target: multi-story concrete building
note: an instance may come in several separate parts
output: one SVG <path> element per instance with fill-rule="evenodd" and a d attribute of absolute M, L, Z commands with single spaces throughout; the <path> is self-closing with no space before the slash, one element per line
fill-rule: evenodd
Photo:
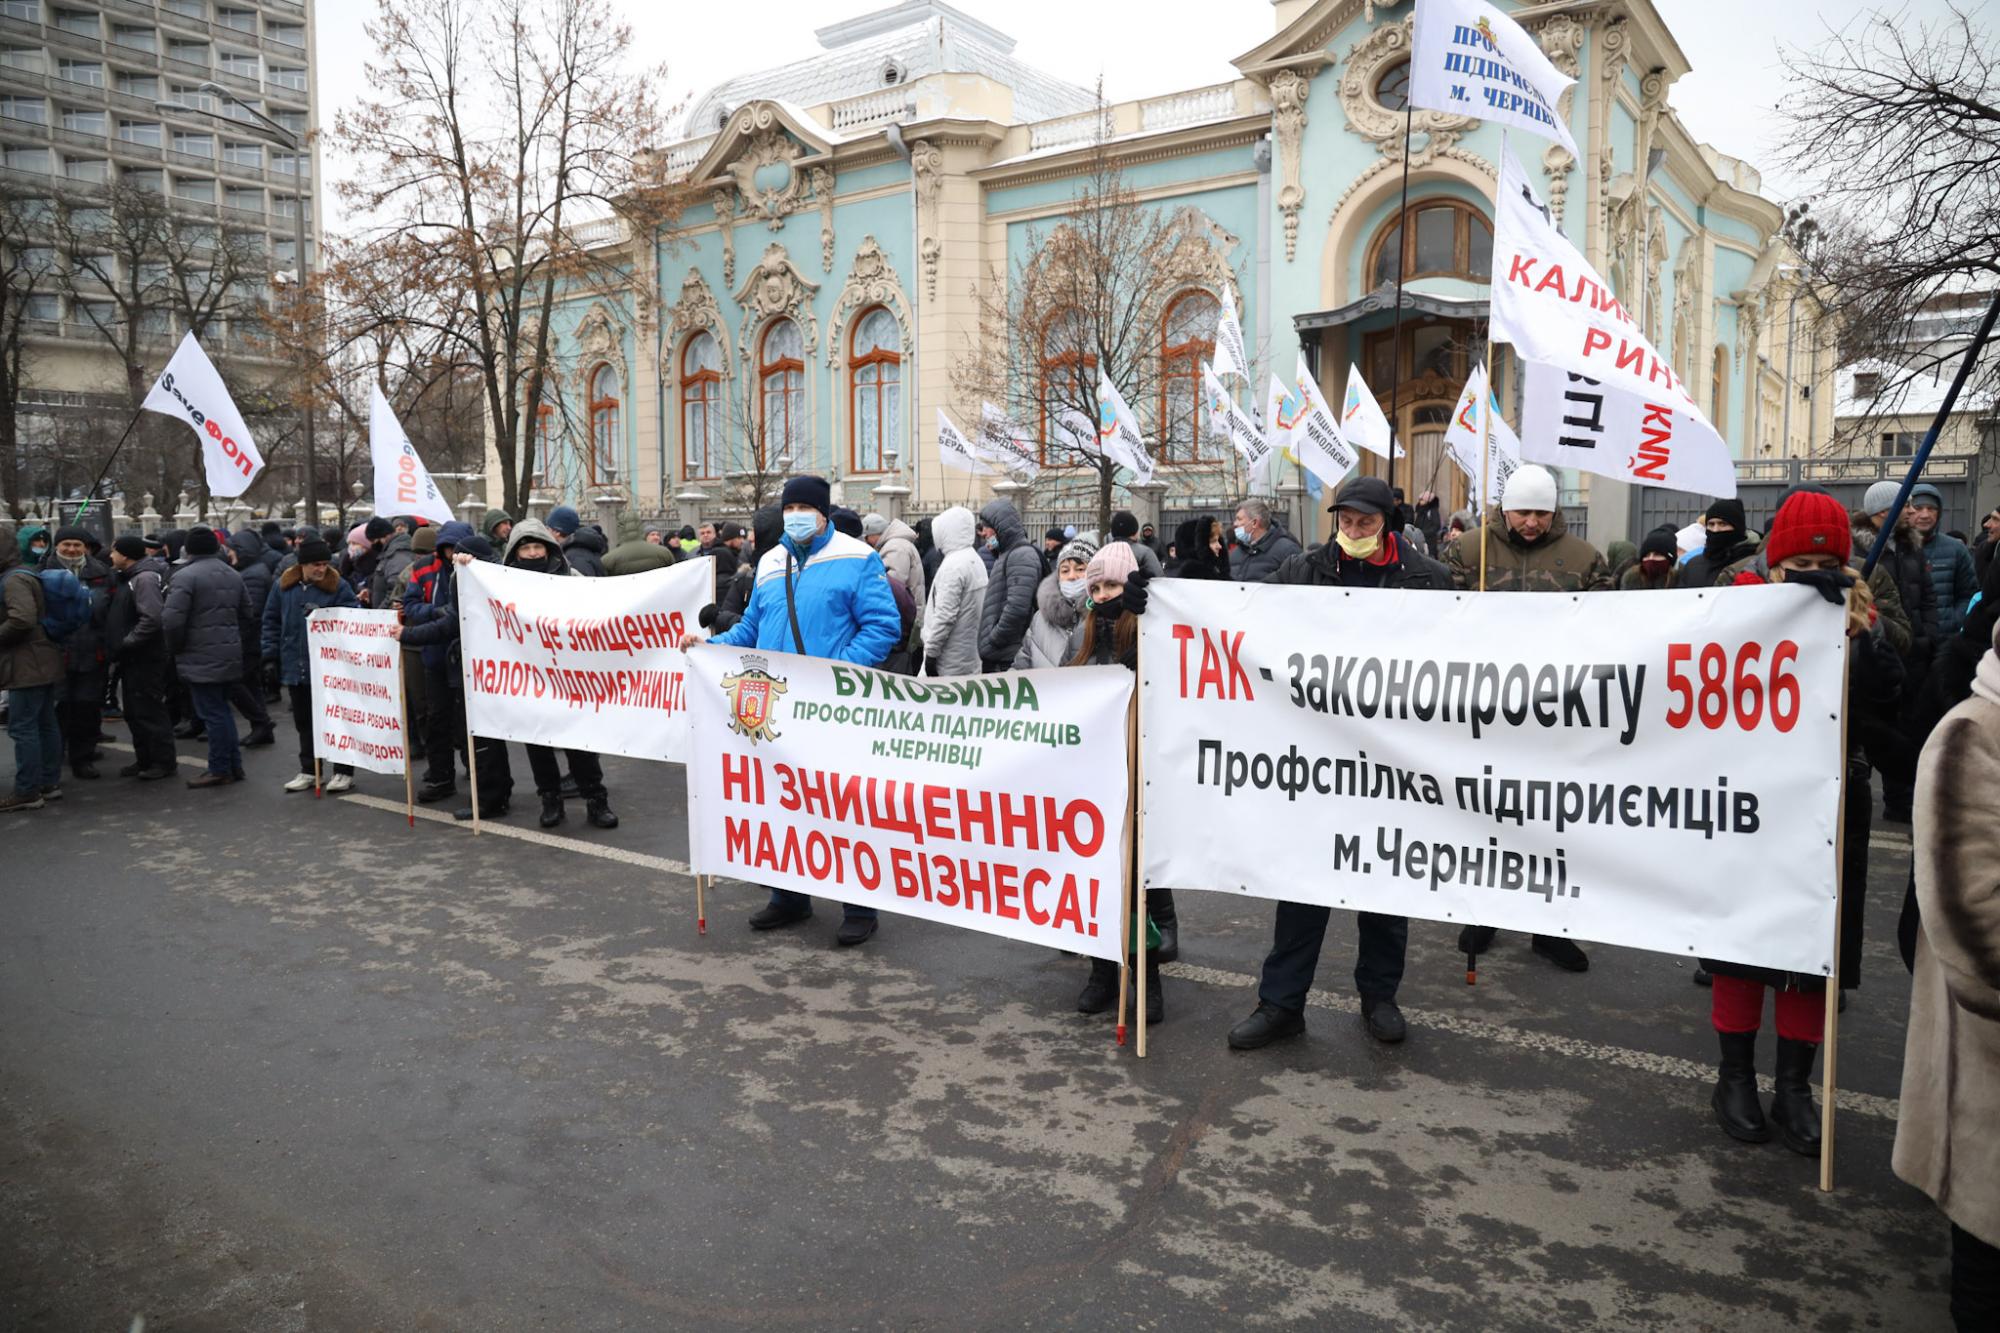
<path fill-rule="evenodd" d="M 693 193 L 672 237 L 632 236 L 607 223 L 603 244 L 628 250 L 626 283 L 575 291 L 554 328 L 577 408 L 549 443 L 548 494 L 578 502 L 612 489 L 643 513 L 740 512 L 740 479 L 763 440 L 778 440 L 790 469 L 821 471 L 856 508 L 903 500 L 924 514 L 992 485 L 938 466 L 936 413 L 978 414 L 953 391 L 952 364 L 982 342 L 981 291 L 1022 271 L 1107 153 L 1142 207 L 1196 214 L 1206 253 L 1156 314 L 1162 384 L 1209 354 L 1219 303 L 1236 303 L 1257 365 L 1286 376 L 1303 352 L 1329 401 L 1340 403 L 1350 365 L 1359 365 L 1412 450 L 1397 483 L 1462 499 L 1466 485 L 1439 456 L 1444 423 L 1485 338 L 1499 129 L 1466 116 L 1415 113 L 1407 213 L 1400 213 L 1412 7 L 1408 0 L 1270 0 L 1274 35 L 1235 57 L 1231 81 L 1099 109 L 1091 92 L 1026 66 L 1005 34 L 945 3 L 909 1 L 823 27 L 816 57 L 722 82 L 692 104 L 683 142 L 662 149 L 663 170 Z M 1576 85 L 1560 105 L 1583 155 L 1518 135 L 1512 143 L 1566 232 L 1635 312 L 1746 466 L 1795 452 L 1789 439 L 1831 430 L 1831 394 L 1794 413 L 1785 407 L 1810 359 L 1779 350 L 1794 258 L 1754 168 L 1696 140 L 1673 112 L 1671 90 L 1691 66 L 1652 0 L 1582 4 L 1505 1 Z M 1115 500 L 1162 516 L 1229 505 L 1242 484 L 1227 449 L 1173 422 L 1171 387 L 1134 405 L 1163 459 L 1156 487 L 1119 487 Z M 1600 542 L 1700 508 L 1699 497 L 1565 478 L 1566 505 Z M 1094 507 L 1093 477 L 1055 468 L 1025 496 L 1031 522 L 1073 520 Z M 1301 528 L 1321 528 L 1294 465 L 1273 478 Z M 1518 374 L 1503 344 L 1494 375 L 1509 416 L 1517 410 Z M 1408 275 L 1398 335 L 1394 282 L 1400 249 Z"/>
<path fill-rule="evenodd" d="M 260 318 L 272 288 L 316 264 L 320 232 L 311 0 L 0 0 L 0 187 L 28 220 L 28 261 L 41 275 L 26 310 L 21 429 L 34 491 L 86 483 L 90 478 L 51 474 L 45 444 L 67 413 L 126 404 L 128 372 L 119 343 L 136 309 L 136 343 L 146 376 L 155 374 L 193 318 L 211 358 L 253 381 L 273 374 Z M 172 230 L 150 252 L 114 216 L 121 200 L 153 195 Z"/>

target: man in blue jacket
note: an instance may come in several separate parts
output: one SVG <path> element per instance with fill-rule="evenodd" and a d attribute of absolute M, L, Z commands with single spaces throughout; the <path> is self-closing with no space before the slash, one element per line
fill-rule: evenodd
<path fill-rule="evenodd" d="M 808 476 L 789 479 L 781 495 L 784 538 L 760 558 L 750 599 L 739 622 L 711 641 L 722 645 L 798 653 L 874 667 L 888 657 L 901 639 L 901 620 L 880 556 L 860 539 L 836 532 L 830 524 L 830 486 L 822 477 Z M 805 920 L 813 914 L 809 896 L 774 888 L 769 904 L 750 918 L 751 928 L 766 931 Z M 862 943 L 874 934 L 878 919 L 874 908 L 846 905 L 836 940 L 845 947 Z M 689 634 L 683 647 L 704 641 L 699 634 Z"/>

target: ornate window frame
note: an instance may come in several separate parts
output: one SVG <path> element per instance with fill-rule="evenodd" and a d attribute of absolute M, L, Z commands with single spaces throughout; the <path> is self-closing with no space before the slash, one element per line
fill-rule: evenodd
<path fill-rule="evenodd" d="M 877 400 L 877 421 L 885 419 L 883 408 L 892 399 L 903 399 L 905 386 L 902 369 L 905 359 L 899 328 L 899 343 L 896 351 L 879 350 L 857 357 L 851 344 L 870 315 L 878 311 L 895 316 L 885 304 L 875 304 L 857 312 L 848 334 L 845 385 L 847 407 L 848 471 L 849 475 L 875 475 L 890 471 L 883 457 L 890 448 L 902 453 L 902 439 L 884 434 L 874 467 L 863 467 L 859 454 L 859 403 L 864 387 L 871 389 Z M 857 372 L 871 366 L 883 367 L 874 386 L 862 386 Z M 894 367 L 895 383 L 886 385 L 882 382 L 890 372 L 889 367 Z"/>

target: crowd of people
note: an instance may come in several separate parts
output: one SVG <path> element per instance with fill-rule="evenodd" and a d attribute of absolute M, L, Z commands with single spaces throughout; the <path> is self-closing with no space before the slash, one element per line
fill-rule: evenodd
<path fill-rule="evenodd" d="M 1487 515 L 1441 514 L 1433 494 L 1411 504 L 1379 478 L 1352 476 L 1333 495 L 1331 540 L 1303 545 L 1261 499 L 1179 522 L 1169 542 L 1125 512 L 1112 516 L 1109 535 L 1050 527 L 1037 542 L 1010 500 L 950 509 L 915 523 L 835 506 L 826 480 L 799 476 L 749 522 L 603 532 L 563 505 L 541 522 L 489 510 L 480 525 L 377 516 L 343 534 L 283 526 L 121 535 L 106 548 L 84 527 L 0 529 L 0 688 L 6 689 L 16 778 L 0 812 L 32 812 L 61 797 L 64 764 L 75 780 L 97 781 L 106 700 L 123 711 L 135 757 L 118 774 L 143 783 L 175 774 L 176 739 L 206 739 L 207 766 L 186 786 L 215 790 L 244 780 L 241 749 L 277 743 L 269 705 L 288 697 L 300 754 L 285 791 L 350 789 L 349 770 L 314 771 L 305 621 L 318 608 L 362 606 L 397 610 L 422 803 L 455 797 L 460 767 L 475 775 L 481 815 L 507 816 L 514 782 L 505 741 L 467 736 L 457 644 L 456 569 L 476 559 L 564 577 L 619 577 L 698 558 L 712 562 L 715 596 L 686 640 L 794 652 L 912 674 L 947 676 L 1113 662 L 1135 670 L 1138 624 L 1155 578 L 1215 579 L 1322 587 L 1587 593 L 1800 581 L 1850 608 L 1850 742 L 1839 988 L 1858 986 L 1871 826 L 1870 774 L 1881 774 L 1884 820 L 1918 825 L 1898 944 L 1918 978 L 1905 1097 L 1919 1114 L 1898 1143 L 1898 1167 L 1940 1199 L 1984 1190 L 1963 1238 L 1971 1270 L 2000 1271 L 1980 1235 L 2000 1235 L 1989 1175 L 1973 1190 L 1967 1172 L 1995 1165 L 1991 1136 L 1971 1147 L 1948 1081 L 1956 1063 L 1998 1063 L 2000 936 L 1990 918 L 2000 819 L 1968 820 L 1964 792 L 1990 793 L 2000 769 L 2000 507 L 1985 515 L 1976 540 L 1946 530 L 1940 492 L 1917 485 L 1865 580 L 1858 572 L 1894 507 L 1896 483 L 1871 486 L 1855 512 L 1810 485 L 1788 492 L 1761 533 L 1736 499 L 1717 500 L 1703 515 L 1704 542 L 1683 551 L 1671 526 L 1603 552 L 1567 530 L 1553 475 L 1521 466 Z M 1708 987 L 1720 1058 L 1711 1107 L 1729 1137 L 1818 1153 L 1819 1119 L 1808 1083 L 1823 1032 L 1825 979 L 1706 959 L 1695 980 Z M 1253 1011 L 1227 1033 L 1229 1046 L 1248 1051 L 1300 1033 L 1331 914 L 1326 907 L 1280 901 Z M 1407 918 L 1360 913 L 1354 979 L 1366 1031 L 1389 1044 L 1408 1030 L 1397 1001 L 1408 937 Z M 591 827 L 617 828 L 598 755 L 525 745 L 544 828 L 564 822 L 567 800 L 580 800 Z M 1181 950 L 1173 893 L 1147 891 L 1148 1019 L 1166 1018 L 1159 968 Z M 777 890 L 748 924 L 769 931 L 810 918 L 811 899 Z M 1119 968 L 1096 960 L 1075 1004 L 1089 1014 L 1117 1005 Z M 1590 960 L 1571 939 L 1536 936 L 1531 951 L 1565 972 L 1585 972 Z M 1778 1035 L 1768 1113 L 1756 1086 L 1767 990 Z M 873 909 L 845 905 L 836 941 L 857 946 L 878 929 Z M 1493 948 L 1496 931 L 1472 924 L 1457 942 L 1473 958 Z"/>

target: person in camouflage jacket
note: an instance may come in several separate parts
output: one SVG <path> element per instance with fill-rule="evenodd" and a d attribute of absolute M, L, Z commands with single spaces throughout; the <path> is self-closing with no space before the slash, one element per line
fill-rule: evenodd
<path fill-rule="evenodd" d="M 1490 511 L 1478 534 L 1488 549 L 1485 587 L 1487 591 L 1588 592 L 1612 590 L 1613 582 L 1606 558 L 1584 539 L 1568 534 L 1563 515 L 1555 503 L 1555 483 L 1547 470 L 1530 464 L 1511 476 L 1502 507 Z M 1448 546 L 1447 561 L 1456 588 L 1477 589 L 1480 585 L 1480 543 L 1463 539 Z M 1522 473 L 1539 473 L 1524 484 Z M 1515 500 L 1533 508 L 1512 507 Z"/>

